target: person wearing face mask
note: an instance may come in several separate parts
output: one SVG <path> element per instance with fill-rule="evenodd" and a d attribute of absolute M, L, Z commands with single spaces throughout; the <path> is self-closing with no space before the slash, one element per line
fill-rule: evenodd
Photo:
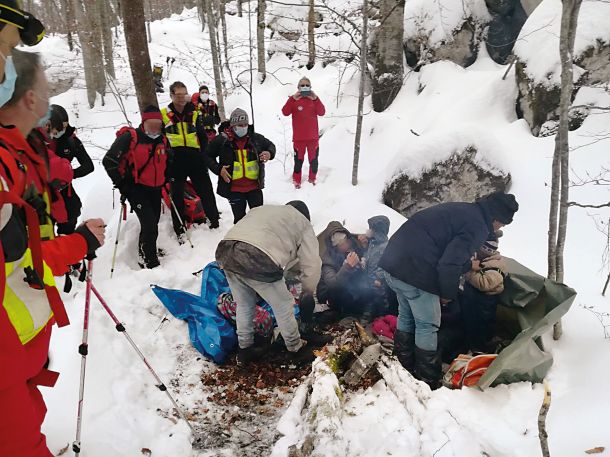
<path fill-rule="evenodd" d="M 156 106 L 148 106 L 142 114 L 142 123 L 138 128 L 124 127 L 117 132 L 117 137 L 101 162 L 113 183 L 128 201 L 138 217 L 141 226 L 139 238 L 139 265 L 143 268 L 154 268 L 160 265 L 157 247 L 158 227 L 161 207 L 162 187 L 168 180 L 170 164 L 172 158 L 169 143 L 163 131 L 163 122 L 161 113 Z"/>
<path fill-rule="evenodd" d="M 191 101 L 184 83 L 176 80 L 170 87 L 171 103 L 161 111 L 167 137 L 174 153 L 174 160 L 171 179 L 171 193 L 174 204 L 180 216 L 179 218 L 172 207 L 172 217 L 174 229 L 180 243 L 184 243 L 184 228 L 181 221 L 185 221 L 184 200 L 185 181 L 190 178 L 194 188 L 200 199 L 207 218 L 210 220 L 209 229 L 215 229 L 219 227 L 219 214 L 211 181 L 205 159 L 205 151 L 208 141 L 202 124 L 199 118 L 199 112 Z"/>
<path fill-rule="evenodd" d="M 75 128 L 69 124 L 68 115 L 64 108 L 59 105 L 50 105 L 51 115 L 45 129 L 49 149 L 57 156 L 56 164 L 63 159 L 68 161 L 71 165 L 75 159 L 80 166 L 72 169 L 73 179 L 81 178 L 93 172 L 95 166 L 82 143 L 75 134 Z M 82 203 L 71 182 L 51 177 L 51 185 L 55 181 L 64 210 L 65 214 L 64 222 L 57 222 L 57 234 L 68 234 L 73 233 L 81 212 Z"/>
<path fill-rule="evenodd" d="M 218 106 L 214 100 L 210 99 L 209 88 L 205 85 L 201 85 L 198 93 L 193 94 L 192 99 L 192 103 L 196 106 L 199 113 L 199 119 L 201 122 L 205 131 L 208 141 L 212 141 L 216 136 L 216 125 L 220 124 L 221 120 L 218 109 Z"/>
<path fill-rule="evenodd" d="M 7 103 L 12 96 L 14 90 L 15 82 L 17 76 L 11 54 L 12 50 L 21 42 L 29 47 L 38 44 L 44 36 L 45 32 L 44 26 L 31 14 L 20 9 L 17 1 L 11 0 L 0 0 L 0 95 L 0 107 Z"/>
<path fill-rule="evenodd" d="M 282 109 L 283 116 L 292 116 L 294 159 L 293 184 L 297 189 L 301 187 L 301 173 L 306 151 L 309 159 L 309 171 L 308 182 L 315 185 L 318 168 L 319 146 L 318 116 L 324 116 L 325 112 L 325 107 L 312 89 L 311 83 L 308 78 L 302 77 L 298 84 L 298 91 L 289 98 Z"/>
<path fill-rule="evenodd" d="M 254 132 L 253 126 L 249 126 L 249 118 L 247 112 L 237 107 L 231 114 L 229 128 L 224 129 L 222 133 L 210 143 L 206 151 L 206 157 L 209 169 L 218 176 L 217 194 L 229 200 L 233 214 L 235 224 L 246 215 L 246 205 L 251 209 L 263 205 L 263 195 L 265 168 L 265 163 L 275 157 L 275 145 L 261 134 Z"/>
<path fill-rule="evenodd" d="M 25 139 L 35 126 L 44 125 L 48 111 L 48 85 L 39 55 L 12 50 L 17 77 L 11 98 L 0 109 L 0 200 L 3 204 L 0 211 L 1 266 L 0 273 L 0 291 L 3 305 L 0 309 L 0 402 L 2 409 L 0 416 L 0 456 L 48 457 L 54 455 L 48 450 L 41 427 L 47 409 L 38 386 L 53 386 L 58 375 L 46 368 L 52 325 L 64 326 L 70 323 L 62 301 L 55 286 L 54 277 L 66 273 L 70 267 L 101 246 L 105 236 L 104 220 L 98 219 L 87 220 L 71 235 L 54 237 L 52 221 L 49 216 L 50 191 L 47 185 L 48 173 L 44 147 L 37 153 Z"/>

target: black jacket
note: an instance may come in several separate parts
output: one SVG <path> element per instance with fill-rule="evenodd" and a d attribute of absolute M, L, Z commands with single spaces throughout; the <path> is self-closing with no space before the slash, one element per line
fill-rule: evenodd
<path fill-rule="evenodd" d="M 229 165 L 228 171 L 232 176 L 233 168 L 233 164 L 236 158 L 236 146 L 229 138 L 225 132 L 216 137 L 213 141 L 209 143 L 206 152 L 206 160 L 208 168 L 215 174 L 219 175 L 217 191 L 218 195 L 229 198 L 231 194 L 231 182 L 227 183 L 220 176 L 220 172 L 223 167 Z M 250 125 L 248 135 L 248 145 L 252 148 L 252 153 L 248 156 L 248 160 L 257 160 L 259 167 L 259 176 L 258 180 L 260 189 L 264 188 L 265 165 L 258 157 L 261 152 L 268 151 L 271 155 L 270 159 L 274 159 L 276 152 L 275 145 L 269 140 L 262 135 L 254 132 Z"/>
<path fill-rule="evenodd" d="M 493 231 L 492 219 L 484 205 L 476 203 L 442 203 L 420 211 L 407 220 L 390 239 L 379 263 L 380 267 L 394 277 L 420 289 L 447 299 L 456 299 L 460 276 L 471 269 L 471 257 Z"/>
<path fill-rule="evenodd" d="M 69 125 L 66 129 L 64 134 L 59 138 L 55 139 L 55 152 L 57 156 L 64 158 L 72 162 L 75 158 L 80 165 L 72 171 L 74 171 L 74 179 L 83 177 L 93 172 L 94 166 L 92 161 L 81 141 L 74 134 L 75 128 Z"/>

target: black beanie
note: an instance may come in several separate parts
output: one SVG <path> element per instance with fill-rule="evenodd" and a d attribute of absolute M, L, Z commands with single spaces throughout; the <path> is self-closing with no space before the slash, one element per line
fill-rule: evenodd
<path fill-rule="evenodd" d="M 199 92 L 200 92 L 205 89 L 206 90 L 209 92 L 209 90 L 208 86 L 204 85 L 201 85 L 199 88 Z"/>
<path fill-rule="evenodd" d="M 310 221 L 310 214 L 307 205 L 302 201 L 298 200 L 294 200 L 287 203 L 285 204 L 293 207 L 296 209 L 302 214 Z"/>
<path fill-rule="evenodd" d="M 506 225 L 510 224 L 512 222 L 514 214 L 518 211 L 519 206 L 514 195 L 499 191 L 487 195 L 476 201 L 485 208 L 493 220 L 496 220 Z"/>

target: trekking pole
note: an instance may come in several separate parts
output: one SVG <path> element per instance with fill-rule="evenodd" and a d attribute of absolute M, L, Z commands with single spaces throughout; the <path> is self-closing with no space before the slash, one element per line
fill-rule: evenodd
<path fill-rule="evenodd" d="M 168 194 L 170 201 L 174 211 L 175 212 L 180 223 L 183 229 L 184 229 L 185 235 L 192 249 L 193 248 L 194 248 L 193 244 L 192 244 L 190 236 L 188 232 L 188 230 L 183 220 L 178 211 L 174 201 L 171 195 L 172 194 Z"/>
<path fill-rule="evenodd" d="M 92 258 L 88 257 L 87 256 L 88 266 L 86 274 L 86 292 L 82 341 L 78 348 L 78 351 L 81 356 L 81 365 L 79 391 L 79 397 L 77 413 L 77 418 L 76 437 L 73 443 L 72 448 L 76 456 L 79 456 L 81 448 L 81 441 L 82 419 L 85 380 L 86 364 L 86 359 L 88 352 L 88 334 L 89 316 L 92 285 L 91 279 L 92 269 Z"/>
<path fill-rule="evenodd" d="M 132 339 L 126 330 L 124 324 L 120 322 L 92 283 L 91 285 L 91 290 L 98 299 L 103 307 L 115 324 L 115 327 L 118 332 L 122 333 L 158 383 L 156 386 L 160 391 L 165 392 L 168 397 L 181 418 L 184 420 L 190 429 L 196 442 L 200 441 L 201 439 L 197 434 L 194 428 L 188 420 L 182 410 L 178 405 L 165 384 L 163 383 L 146 358 Z"/>
<path fill-rule="evenodd" d="M 111 267 L 110 278 L 112 278 L 115 267 L 116 257 L 119 241 L 121 228 L 121 224 L 122 220 L 126 220 L 127 216 L 126 197 L 121 195 L 121 210 L 119 214 L 119 220 L 117 232 L 114 249 L 112 259 Z"/>

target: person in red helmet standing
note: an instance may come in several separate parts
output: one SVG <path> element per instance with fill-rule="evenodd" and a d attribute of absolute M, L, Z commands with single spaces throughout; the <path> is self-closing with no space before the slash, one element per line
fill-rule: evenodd
<path fill-rule="evenodd" d="M 325 107 L 317 95 L 313 92 L 311 83 L 308 78 L 302 77 L 298 84 L 298 90 L 294 95 L 290 96 L 286 103 L 282 109 L 282 113 L 286 116 L 292 116 L 294 156 L 294 160 L 293 183 L 297 189 L 301 187 L 301 173 L 306 151 L 309 161 L 309 171 L 308 182 L 315 185 L 318 168 L 319 144 L 318 116 L 324 116 L 325 112 Z"/>

